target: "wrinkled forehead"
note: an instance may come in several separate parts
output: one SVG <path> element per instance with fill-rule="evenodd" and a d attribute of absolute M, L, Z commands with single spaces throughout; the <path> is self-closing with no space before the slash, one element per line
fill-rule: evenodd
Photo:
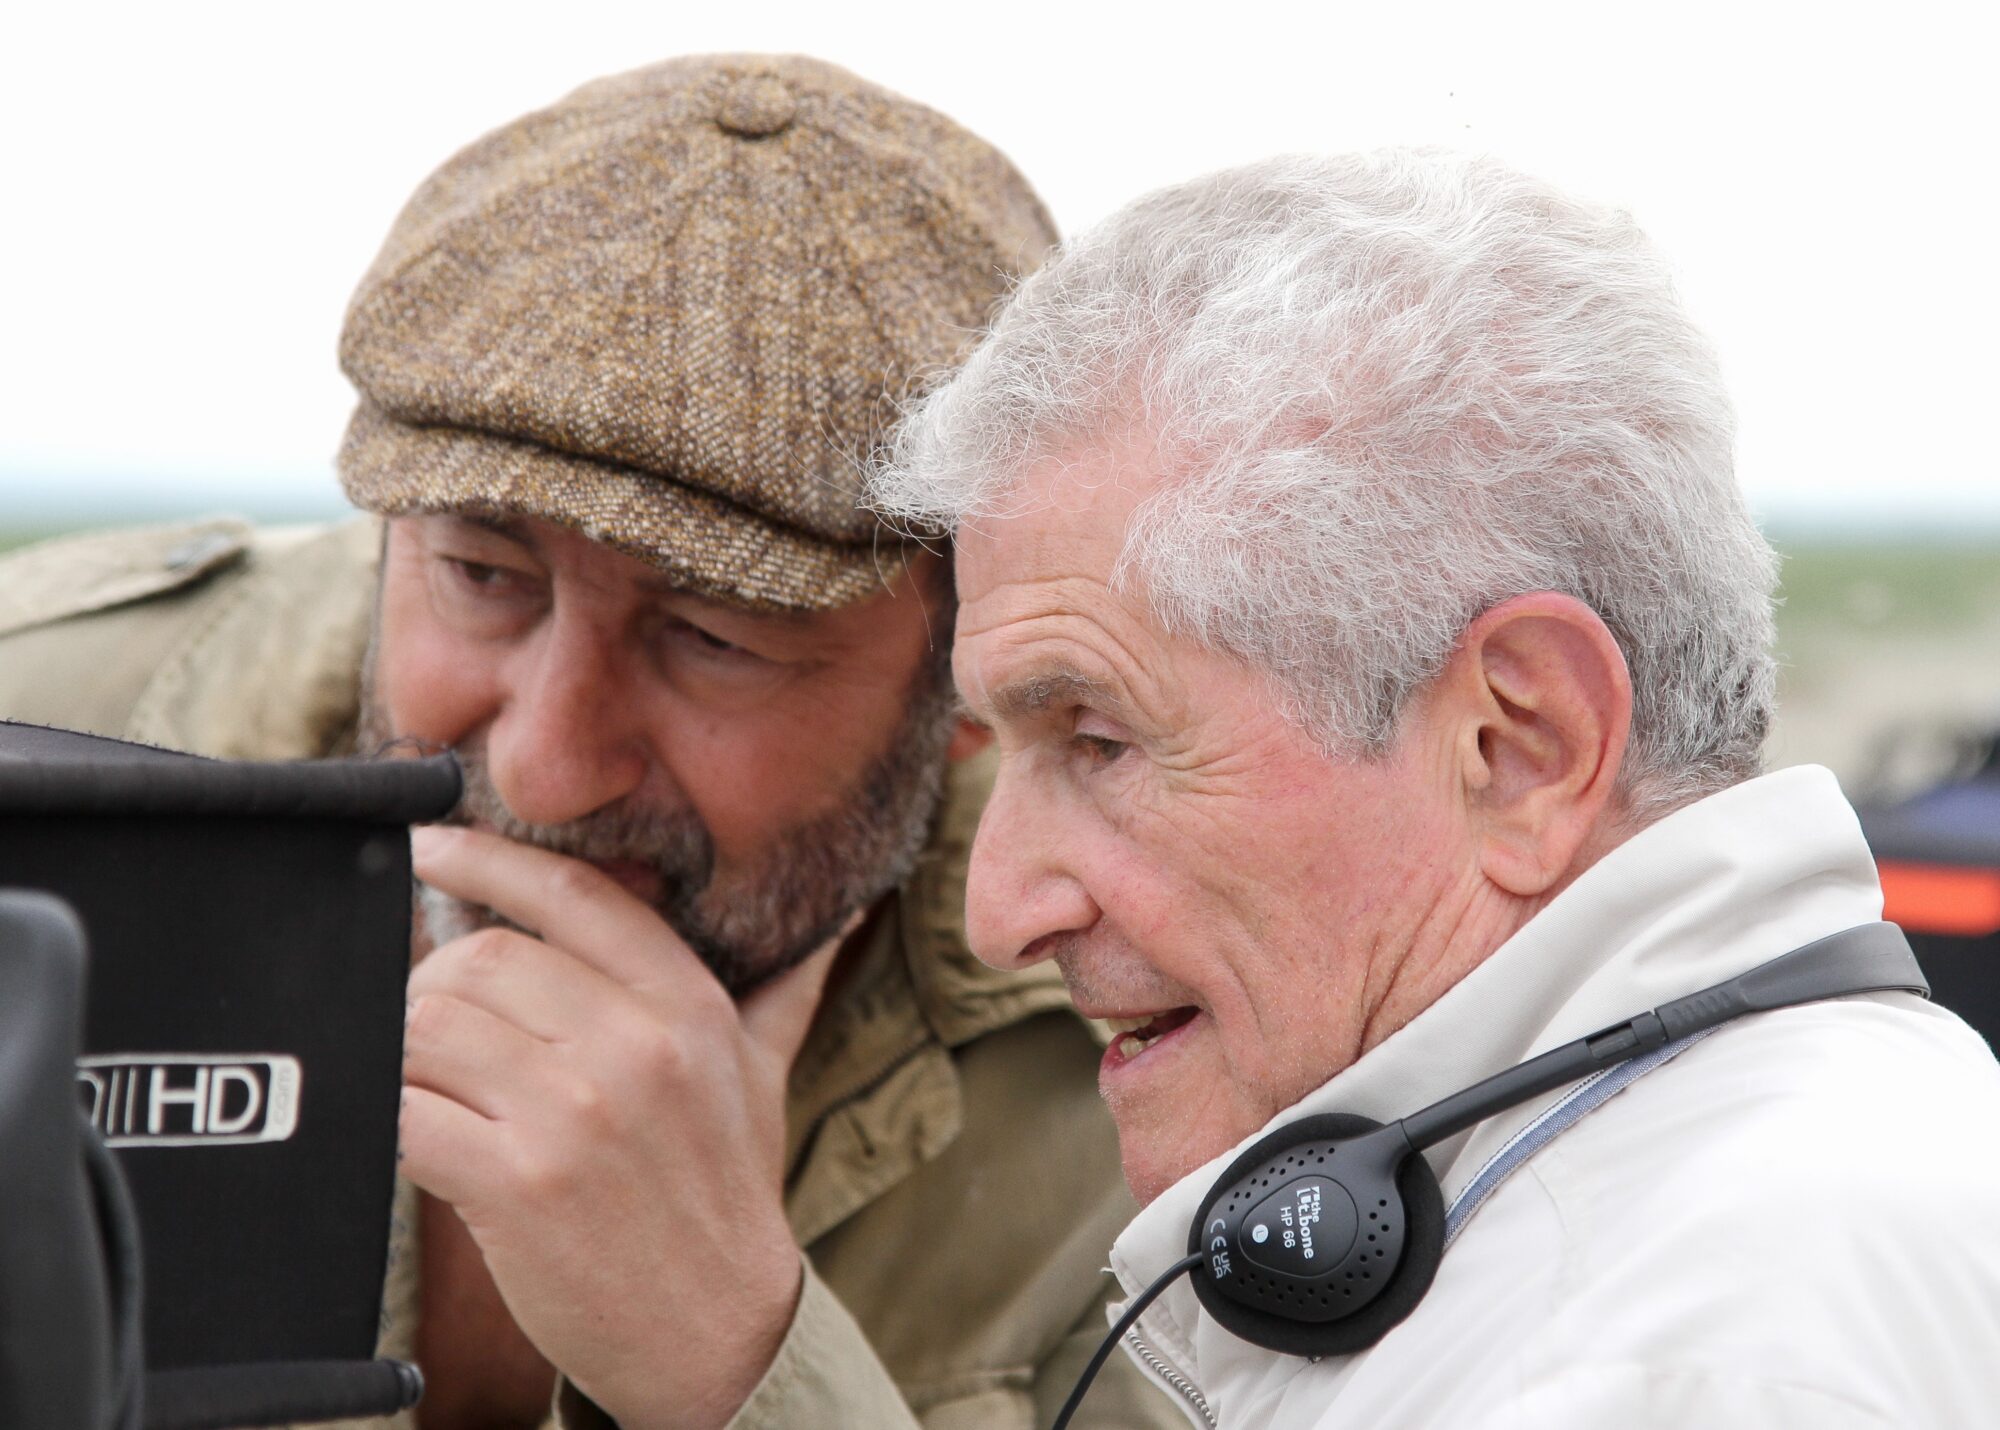
<path fill-rule="evenodd" d="M 1007 589 L 1071 582 L 1108 588 L 1113 583 L 1134 512 L 1160 489 L 1160 478 L 1148 465 L 1147 454 L 1128 444 L 1113 444 L 1049 457 L 1030 465 L 998 513 L 971 518 L 959 528 L 955 539 L 957 588 L 962 607 Z"/>
<path fill-rule="evenodd" d="M 1124 453 L 1099 451 L 1033 467 L 1003 514 L 970 520 L 958 533 L 957 680 L 969 706 L 984 719 L 1001 723 L 1058 705 L 1085 701 L 1096 706 L 1123 706 L 1160 671 L 1168 638 L 1151 613 L 1143 591 L 1120 578 L 1120 561 L 1133 512 L 1159 488 L 1153 477 Z"/>

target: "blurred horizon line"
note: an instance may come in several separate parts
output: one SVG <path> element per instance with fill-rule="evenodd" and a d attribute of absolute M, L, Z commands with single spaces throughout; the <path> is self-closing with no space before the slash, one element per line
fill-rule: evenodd
<path fill-rule="evenodd" d="M 352 512 L 332 471 L 277 470 L 260 474 L 230 472 L 195 475 L 165 470 L 149 475 L 75 470 L 28 471 L 0 465 L 0 526 L 70 529 L 229 514 L 260 522 L 333 520 Z M 1953 501 L 1951 493 L 1935 492 L 1914 503 L 1907 495 L 1877 502 L 1850 498 L 1814 505 L 1781 496 L 1749 502 L 1755 519 L 1767 535 L 1792 539 L 1843 539 L 1861 537 L 1880 542 L 1910 538 L 1970 545 L 2000 540 L 2000 483 L 1984 500 Z"/>

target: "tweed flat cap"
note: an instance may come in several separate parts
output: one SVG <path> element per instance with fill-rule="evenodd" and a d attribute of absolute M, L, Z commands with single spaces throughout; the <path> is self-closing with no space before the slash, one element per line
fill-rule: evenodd
<path fill-rule="evenodd" d="M 860 504 L 857 465 L 883 436 L 895 400 L 921 373 L 952 361 L 978 333 L 993 302 L 1053 243 L 1053 226 L 1035 194 L 1002 154 L 942 116 L 825 63 L 801 57 L 687 57 L 597 82 L 472 144 L 431 177 L 408 203 L 351 303 L 342 337 L 341 364 L 361 395 L 338 460 L 344 489 L 356 505 L 386 514 L 447 511 L 546 517 L 656 564 L 694 591 L 754 608 L 817 609 L 848 603 L 876 590 L 899 545 Z"/>

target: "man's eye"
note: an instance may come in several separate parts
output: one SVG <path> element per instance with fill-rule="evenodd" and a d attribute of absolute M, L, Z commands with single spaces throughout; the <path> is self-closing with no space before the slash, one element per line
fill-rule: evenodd
<path fill-rule="evenodd" d="M 735 652 L 744 653 L 744 648 L 721 638 L 697 626 L 690 625 L 689 630 L 707 648 L 722 652 Z"/>
<path fill-rule="evenodd" d="M 691 643 L 703 651 L 718 654 L 744 656 L 754 655 L 747 648 L 723 638 L 689 621 L 675 619 L 669 628 L 672 635 Z"/>
<path fill-rule="evenodd" d="M 447 563 L 461 584 L 481 593 L 507 593 L 518 589 L 524 579 L 520 573 L 503 566 L 461 558 L 446 558 Z"/>
<path fill-rule="evenodd" d="M 1119 741 L 1108 737 L 1078 732 L 1074 738 L 1077 745 L 1085 752 L 1086 758 L 1095 764 L 1106 765 L 1116 761 L 1130 749 L 1128 742 Z"/>

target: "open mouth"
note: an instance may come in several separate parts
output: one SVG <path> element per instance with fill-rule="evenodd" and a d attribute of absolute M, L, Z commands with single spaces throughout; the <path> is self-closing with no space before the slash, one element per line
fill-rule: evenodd
<path fill-rule="evenodd" d="M 1133 1018 L 1107 1018 L 1105 1022 L 1113 1034 L 1109 1052 L 1118 1063 L 1129 1062 L 1141 1056 L 1156 1044 L 1184 1027 L 1198 1016 L 1199 1010 L 1192 1006 L 1182 1006 L 1154 1014 Z"/>

